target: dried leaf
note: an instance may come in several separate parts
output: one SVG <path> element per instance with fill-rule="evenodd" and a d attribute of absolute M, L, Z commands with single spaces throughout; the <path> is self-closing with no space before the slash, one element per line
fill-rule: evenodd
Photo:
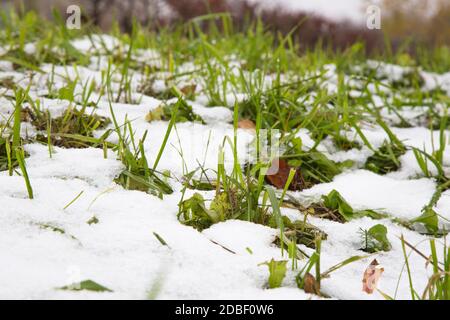
<path fill-rule="evenodd" d="M 157 121 L 162 120 L 164 115 L 164 111 L 163 106 L 158 106 L 158 107 L 149 112 L 144 119 L 148 122 Z"/>
<path fill-rule="evenodd" d="M 320 295 L 320 288 L 319 284 L 313 275 L 309 273 L 306 273 L 304 277 L 304 288 L 303 288 L 306 293 Z"/>
<path fill-rule="evenodd" d="M 384 268 L 380 267 L 378 262 L 375 258 L 364 272 L 363 281 L 363 291 L 369 294 L 371 294 L 377 289 L 377 285 L 379 280 L 381 276 L 384 271 Z"/>
<path fill-rule="evenodd" d="M 195 94 L 197 86 L 196 84 L 191 84 L 193 85 L 187 85 L 181 88 L 180 90 L 183 94 L 187 96 L 191 96 L 191 95 Z"/>
<path fill-rule="evenodd" d="M 288 165 L 286 161 L 282 159 L 277 158 L 272 161 L 271 167 L 268 170 L 266 174 L 266 181 L 270 184 L 274 186 L 279 189 L 283 189 L 289 177 L 290 171 L 293 168 Z M 294 177 L 288 189 L 294 191 L 301 190 L 305 188 L 305 184 L 300 169 L 296 168 L 296 172 Z"/>
<path fill-rule="evenodd" d="M 243 119 L 238 122 L 238 128 L 245 129 L 256 129 L 256 127 L 255 123 L 251 120 L 247 119 Z"/>

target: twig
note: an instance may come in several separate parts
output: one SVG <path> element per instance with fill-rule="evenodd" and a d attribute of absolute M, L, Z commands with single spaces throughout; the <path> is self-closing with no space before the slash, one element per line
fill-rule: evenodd
<path fill-rule="evenodd" d="M 411 249 L 428 262 L 430 262 L 434 264 L 434 261 L 430 258 L 432 257 L 428 257 L 417 249 L 411 244 L 404 239 L 403 235 L 400 237 L 396 236 L 402 241 Z M 444 272 L 438 265 L 437 267 L 440 272 Z"/>

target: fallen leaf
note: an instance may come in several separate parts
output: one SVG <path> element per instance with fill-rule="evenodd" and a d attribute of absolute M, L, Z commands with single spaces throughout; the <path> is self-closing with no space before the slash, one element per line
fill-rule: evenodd
<path fill-rule="evenodd" d="M 377 285 L 379 280 L 381 276 L 384 271 L 384 268 L 380 267 L 378 261 L 374 259 L 364 272 L 363 281 L 363 291 L 369 294 L 371 294 L 377 289 Z"/>
<path fill-rule="evenodd" d="M 306 293 L 320 295 L 320 288 L 319 284 L 313 275 L 309 273 L 306 273 L 304 277 L 304 288 L 303 288 Z"/>
<path fill-rule="evenodd" d="M 196 84 L 191 84 L 193 85 L 187 85 L 181 88 L 180 90 L 184 95 L 189 96 L 195 94 L 195 93 L 197 86 Z"/>
<path fill-rule="evenodd" d="M 271 167 L 268 170 L 266 174 L 266 181 L 270 184 L 274 186 L 279 189 L 283 189 L 286 184 L 288 180 L 291 169 L 295 169 L 295 174 L 293 179 L 288 189 L 292 191 L 300 190 L 304 189 L 305 185 L 304 180 L 301 173 L 300 168 L 291 168 L 286 161 L 282 159 L 277 158 L 272 161 Z"/>
<path fill-rule="evenodd" d="M 238 122 L 238 128 L 245 129 L 255 129 L 256 127 L 255 123 L 251 120 L 247 119 L 243 119 Z"/>
<path fill-rule="evenodd" d="M 158 106 L 158 107 L 149 112 L 146 116 L 145 119 L 147 122 L 157 121 L 162 120 L 162 119 L 164 115 L 164 111 L 162 106 Z"/>

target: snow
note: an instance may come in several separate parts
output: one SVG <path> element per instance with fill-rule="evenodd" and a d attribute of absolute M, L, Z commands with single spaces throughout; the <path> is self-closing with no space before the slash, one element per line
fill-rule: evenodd
<path fill-rule="evenodd" d="M 303 192 L 303 195 L 310 196 L 325 195 L 334 189 L 340 192 L 343 197 L 356 209 L 371 209 L 388 213 L 399 218 L 408 219 L 413 219 L 420 216 L 422 208 L 430 201 L 435 189 L 435 183 L 429 179 L 405 180 L 398 180 L 385 176 L 381 176 L 366 170 L 359 170 L 342 174 L 338 176 L 330 183 L 316 185 L 316 186 Z"/>
<path fill-rule="evenodd" d="M 55 147 L 51 158 L 47 146 L 36 143 L 25 144 L 28 155 L 26 164 L 35 197 L 30 201 L 22 176 L 0 172 L 0 261 L 9 266 L 0 272 L 0 299 L 147 299 L 157 284 L 157 299 L 319 299 L 296 288 L 295 277 L 297 272 L 289 269 L 282 288 L 267 289 L 268 269 L 260 263 L 271 260 L 289 260 L 274 243 L 278 230 L 244 221 L 231 220 L 217 224 L 200 232 L 179 222 L 177 218 L 179 202 L 182 196 L 180 181 L 185 174 L 202 167 L 214 178 L 220 146 L 225 150 L 225 166 L 229 172 L 233 165 L 233 151 L 226 139 L 234 136 L 232 105 L 247 98 L 244 92 L 226 92 L 226 106 L 207 107 L 208 97 L 200 95 L 193 101 L 187 101 L 206 123 L 179 122 L 170 135 L 158 167 L 159 171 L 169 170 L 174 193 L 160 198 L 141 192 L 126 190 L 113 181 L 125 167 L 112 150 L 108 150 L 105 158 L 102 149 L 66 149 Z M 391 128 L 408 149 L 400 159 L 402 169 L 383 176 L 361 169 L 365 161 L 374 152 L 367 147 L 338 152 L 327 138 L 316 147 L 335 161 L 355 160 L 355 166 L 339 175 L 334 180 L 291 195 L 301 201 L 315 201 L 335 188 L 356 209 L 373 209 L 401 219 L 415 219 L 436 191 L 436 180 L 423 177 L 412 152 L 411 146 L 431 152 L 439 146 L 439 131 L 429 131 L 418 119 L 415 128 Z M 99 95 L 105 52 L 98 46 L 94 49 L 89 38 L 83 38 L 72 42 L 77 49 L 86 53 L 95 52 L 98 56 L 91 67 L 55 66 L 55 88 L 63 88 L 67 83 L 66 78 L 79 80 L 74 103 L 48 98 L 47 81 L 53 68 L 49 65 L 40 66 L 46 73 L 30 80 L 25 74 L 9 70 L 9 65 L 0 64 L 0 78 L 9 77 L 22 86 L 31 85 L 30 96 L 40 101 L 41 108 L 57 118 L 69 107 L 81 108 L 83 86 L 95 80 L 96 88 L 89 101 L 98 103 L 96 108 L 90 107 L 85 111 L 112 118 L 111 108 L 120 126 L 128 119 L 132 125 L 136 143 L 147 132 L 144 148 L 149 165 L 155 162 L 168 128 L 166 121 L 147 122 L 144 116 L 164 103 L 171 103 L 138 92 L 138 86 L 146 78 L 138 72 L 132 74 L 131 86 L 132 102 L 109 102 L 107 97 Z M 321 264 L 324 271 L 351 256 L 366 254 L 361 251 L 361 230 L 382 222 L 388 229 L 388 235 L 393 247 L 391 251 L 376 254 L 351 264 L 333 273 L 321 283 L 323 292 L 334 299 L 384 299 L 379 292 L 367 296 L 361 289 L 363 271 L 375 257 L 386 267 L 378 288 L 393 296 L 405 262 L 399 236 L 403 236 L 428 256 L 429 250 L 426 236 L 398 225 L 390 220 L 357 219 L 344 224 L 314 217 L 307 217 L 308 221 L 328 234 L 328 238 L 322 244 Z M 423 258 L 413 253 L 409 259 L 419 293 L 425 286 L 429 275 Z M 57 289 L 85 279 L 91 279 L 112 290 L 104 293 L 67 291 Z M 251 155 L 255 132 L 239 129 L 236 148 L 242 162 Z M 389 137 L 379 126 L 361 122 L 362 132 L 376 149 Z M 438 75 L 420 71 L 425 79 L 424 91 L 441 86 L 450 92 L 449 74 Z M 448 227 L 450 192 L 446 190 L 434 209 L 445 219 L 439 223 Z M 104 43 L 108 50 L 126 50 L 115 37 L 100 35 L 92 37 L 94 44 Z M 394 81 L 408 70 L 397 66 L 377 63 L 378 68 Z M 0 97 L 0 123 L 5 123 L 12 115 L 14 106 L 9 99 Z M 322 85 L 333 93 L 337 87 L 337 78 L 334 65 L 328 65 L 326 80 Z M 309 131 L 303 128 L 294 134 L 301 139 L 306 151 L 317 145 Z M 150 60 L 158 66 L 161 57 L 155 49 L 137 53 L 136 61 Z M 409 283 L 403 273 L 396 298 L 410 299 Z M 374 104 L 388 121 L 398 121 L 385 108 L 390 99 L 380 99 Z M 407 119 L 421 118 L 425 108 L 403 109 Z M 282 207 L 282 214 L 302 221 L 305 217 L 296 210 Z M 29 138 L 36 132 L 31 124 L 23 124 L 22 133 Z M 119 78 L 116 69 L 112 79 L 113 92 L 117 93 Z M 445 170 L 450 168 L 450 154 L 444 150 Z M 343 135 L 359 138 L 352 129 L 344 130 Z M 115 127 L 111 124 L 105 129 L 95 132 L 96 137 Z M 190 83 L 199 79 L 184 77 L 180 83 Z M 158 84 L 162 90 L 167 89 L 162 75 Z M 117 134 L 112 134 L 108 141 L 118 142 Z M 342 6 L 356 5 L 356 1 L 346 1 Z M 196 66 L 186 64 L 177 68 L 188 69 Z M 154 233 L 165 240 L 167 247 L 159 241 Z M 301 246 L 302 250 L 311 254 L 312 249 Z M 308 262 L 304 259 L 299 261 L 300 268 Z M 269 85 L 272 78 L 266 75 L 265 82 Z M 213 193 L 202 192 L 210 200 Z M 381 92 L 371 88 L 375 97 Z M 438 240 L 438 253 L 442 246 Z M 325 5 L 322 0 L 315 5 Z M 98 223 L 91 223 L 94 216 Z"/>

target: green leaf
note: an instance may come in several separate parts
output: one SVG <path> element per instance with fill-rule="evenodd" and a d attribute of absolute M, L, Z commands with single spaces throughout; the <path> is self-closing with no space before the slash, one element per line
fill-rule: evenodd
<path fill-rule="evenodd" d="M 170 247 L 167 243 L 158 233 L 154 232 L 153 233 L 153 234 L 156 238 L 161 244 L 170 248 Z"/>
<path fill-rule="evenodd" d="M 60 89 L 59 89 L 58 93 L 59 99 L 73 101 L 74 99 L 74 92 L 76 84 L 76 82 L 70 82 L 68 85 Z"/>
<path fill-rule="evenodd" d="M 228 193 L 224 192 L 222 192 L 215 197 L 211 203 L 210 208 L 210 210 L 217 214 L 218 219 L 221 221 L 225 220 L 225 218 L 227 214 L 231 209 L 231 205 L 230 205 L 228 197 Z"/>
<path fill-rule="evenodd" d="M 337 210 L 342 217 L 347 221 L 350 221 L 351 219 L 355 218 L 355 213 L 353 209 L 340 194 L 337 190 L 332 190 L 327 196 L 323 196 L 324 205 L 328 208 L 333 210 Z"/>
<path fill-rule="evenodd" d="M 180 208 L 180 214 L 178 218 L 185 224 L 193 227 L 199 230 L 202 230 L 220 221 L 220 216 L 213 210 L 208 210 L 205 205 L 205 201 L 202 195 L 196 192 L 190 199 L 185 200 L 179 204 Z"/>
<path fill-rule="evenodd" d="M 59 288 L 61 290 L 80 291 L 84 290 L 88 291 L 101 292 L 113 292 L 113 291 L 91 280 L 85 280 L 78 283 L 74 283 L 70 285 Z"/>
<path fill-rule="evenodd" d="M 174 123 L 187 122 L 187 121 L 205 123 L 201 116 L 194 113 L 193 108 L 182 99 L 181 99 L 176 103 L 167 105 L 163 105 L 159 106 L 151 111 L 146 115 L 146 121 L 150 122 L 155 121 L 170 121 L 173 117 Z"/>
<path fill-rule="evenodd" d="M 269 269 L 269 278 L 268 280 L 269 288 L 277 288 L 281 286 L 282 282 L 285 277 L 287 269 L 287 262 L 289 261 L 275 261 L 273 258 L 271 261 L 263 263 L 259 265 L 267 265 Z"/>
<path fill-rule="evenodd" d="M 388 230 L 385 226 L 381 224 L 377 224 L 365 232 L 365 246 L 364 251 L 371 253 L 382 251 L 387 251 L 391 250 L 392 246 L 387 237 Z"/>
<path fill-rule="evenodd" d="M 438 224 L 439 224 L 438 215 L 433 209 L 429 208 L 422 213 L 422 215 L 417 218 L 414 219 L 410 222 L 417 223 L 422 223 L 426 228 L 429 233 L 434 234 L 438 233 L 439 229 Z"/>

